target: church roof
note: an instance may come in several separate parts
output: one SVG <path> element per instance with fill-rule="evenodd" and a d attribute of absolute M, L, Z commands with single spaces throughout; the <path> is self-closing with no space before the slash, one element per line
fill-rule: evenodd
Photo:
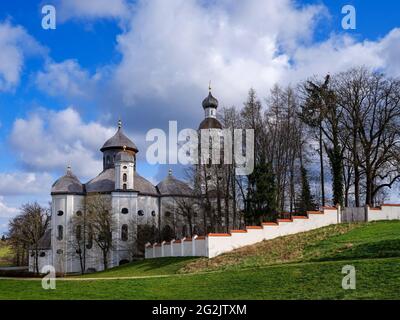
<path fill-rule="evenodd" d="M 86 185 L 86 191 L 89 193 L 109 193 L 115 191 L 115 168 L 109 168 L 102 172 L 95 178 L 89 181 Z M 150 182 L 135 172 L 134 181 L 134 190 L 140 193 L 138 194 L 153 195 L 158 195 L 156 187 Z"/>
<path fill-rule="evenodd" d="M 51 229 L 47 229 L 42 237 L 39 239 L 38 244 L 39 249 L 44 250 L 52 249 L 51 248 Z"/>
<path fill-rule="evenodd" d="M 72 172 L 71 168 L 69 167 L 68 167 L 66 175 L 65 175 L 57 180 L 52 186 L 51 190 L 51 194 L 83 194 L 84 192 L 84 188 L 82 184 L 79 180 Z"/>
<path fill-rule="evenodd" d="M 193 195 L 193 191 L 189 186 L 189 185 L 182 181 L 174 177 L 171 172 L 170 172 L 168 176 L 162 181 L 157 185 L 157 187 L 160 193 L 165 196 L 167 195 L 174 196 L 180 196 L 182 195 L 189 196 Z"/>
<path fill-rule="evenodd" d="M 217 108 L 218 106 L 218 101 L 211 93 L 211 91 L 210 91 L 208 96 L 203 100 L 202 105 L 204 109 L 209 108 Z"/>
<path fill-rule="evenodd" d="M 136 146 L 124 133 L 122 127 L 121 121 L 120 120 L 118 127 L 118 129 L 115 135 L 106 141 L 100 150 L 103 152 L 104 151 L 108 149 L 114 149 L 118 148 L 122 149 L 122 148 L 126 147 L 126 149 L 136 152 L 138 152 L 138 150 Z"/>
<path fill-rule="evenodd" d="M 209 117 L 207 117 L 201 122 L 199 126 L 199 130 L 206 129 L 222 129 L 222 125 L 221 124 L 217 119 Z"/>

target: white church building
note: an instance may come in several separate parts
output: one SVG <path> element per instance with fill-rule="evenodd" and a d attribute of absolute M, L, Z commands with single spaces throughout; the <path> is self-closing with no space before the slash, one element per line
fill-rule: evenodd
<path fill-rule="evenodd" d="M 137 225 L 152 225 L 158 230 L 166 228 L 174 229 L 174 233 L 178 237 L 185 236 L 186 228 L 183 221 L 175 219 L 173 227 L 171 223 L 171 206 L 178 197 L 193 197 L 192 190 L 186 183 L 175 178 L 170 171 L 167 177 L 156 186 L 139 174 L 136 169 L 136 157 L 138 149 L 134 142 L 126 136 L 123 130 L 121 121 L 119 121 L 117 130 L 114 136 L 107 140 L 101 148 L 103 163 L 103 170 L 99 175 L 86 183 L 82 183 L 69 166 L 65 175 L 57 180 L 51 187 L 51 220 L 50 227 L 40 241 L 40 251 L 38 255 L 39 264 L 39 270 L 46 265 L 53 265 L 58 273 L 76 273 L 81 272 L 80 259 L 71 243 L 76 234 L 72 222 L 74 215 L 80 215 L 84 213 L 86 200 L 92 195 L 100 196 L 109 201 L 116 224 L 112 235 L 113 245 L 108 258 L 108 268 L 114 267 L 132 260 L 134 254 L 127 248 L 126 237 L 137 237 L 137 230 L 130 230 L 132 220 Z M 217 101 L 210 92 L 203 102 L 205 117 L 198 129 L 222 128 L 216 117 Z M 85 267 L 86 271 L 99 271 L 104 269 L 101 251 L 94 243 L 86 248 L 87 253 Z M 35 252 L 30 251 L 29 270 L 34 271 Z"/>

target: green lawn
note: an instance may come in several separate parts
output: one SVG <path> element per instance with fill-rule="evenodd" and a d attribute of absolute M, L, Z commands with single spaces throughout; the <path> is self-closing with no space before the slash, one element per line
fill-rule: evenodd
<path fill-rule="evenodd" d="M 103 272 L 79 277 L 70 277 L 63 280 L 58 278 L 56 290 L 42 290 L 41 280 L 0 280 L 0 299 L 400 299 L 400 221 L 361 224 L 343 225 L 332 226 L 309 232 L 267 241 L 231 252 L 212 259 L 196 258 L 169 258 L 140 261 Z M 356 290 L 343 290 L 341 284 L 343 278 L 342 267 L 349 264 L 356 268 Z M 115 277 L 145 277 L 133 279 L 115 279 Z M 101 279 L 91 280 L 96 277 Z"/>

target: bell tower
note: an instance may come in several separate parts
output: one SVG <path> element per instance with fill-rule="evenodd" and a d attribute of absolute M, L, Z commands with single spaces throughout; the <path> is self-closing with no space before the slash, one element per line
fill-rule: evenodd
<path fill-rule="evenodd" d="M 123 146 L 123 150 L 116 154 L 115 161 L 115 190 L 122 191 L 132 191 L 134 188 L 134 177 L 135 163 L 135 159 L 132 153 L 127 150 L 126 146 Z"/>

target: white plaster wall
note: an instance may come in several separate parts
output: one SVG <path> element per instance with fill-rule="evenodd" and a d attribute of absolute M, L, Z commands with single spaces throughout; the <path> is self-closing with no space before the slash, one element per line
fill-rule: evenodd
<path fill-rule="evenodd" d="M 278 237 L 307 231 L 334 224 L 340 223 L 340 216 L 337 209 L 324 209 L 323 214 L 309 211 L 308 218 L 298 218 L 294 217 L 292 222 L 281 221 L 277 224 L 264 223 L 261 230 L 248 227 L 245 232 L 238 232 L 232 231 L 231 234 L 208 235 L 204 240 L 195 240 L 195 256 L 206 256 L 211 258 L 223 253 L 231 251 L 238 248 L 265 240 L 273 239 Z M 383 205 L 381 210 L 369 210 L 369 221 L 380 220 L 391 220 L 396 219 L 400 220 L 400 205 Z M 181 256 L 180 243 L 172 245 L 173 251 L 171 256 Z M 193 249 L 191 250 L 185 246 L 184 255 L 189 256 L 193 256 Z M 146 257 L 153 257 L 152 248 L 146 248 Z M 160 257 L 157 251 L 154 257 Z M 165 250 L 170 246 L 166 245 Z"/>
<path fill-rule="evenodd" d="M 390 220 L 400 220 L 400 205 L 381 205 L 383 206 L 379 210 L 369 208 L 368 213 L 368 221 Z"/>

